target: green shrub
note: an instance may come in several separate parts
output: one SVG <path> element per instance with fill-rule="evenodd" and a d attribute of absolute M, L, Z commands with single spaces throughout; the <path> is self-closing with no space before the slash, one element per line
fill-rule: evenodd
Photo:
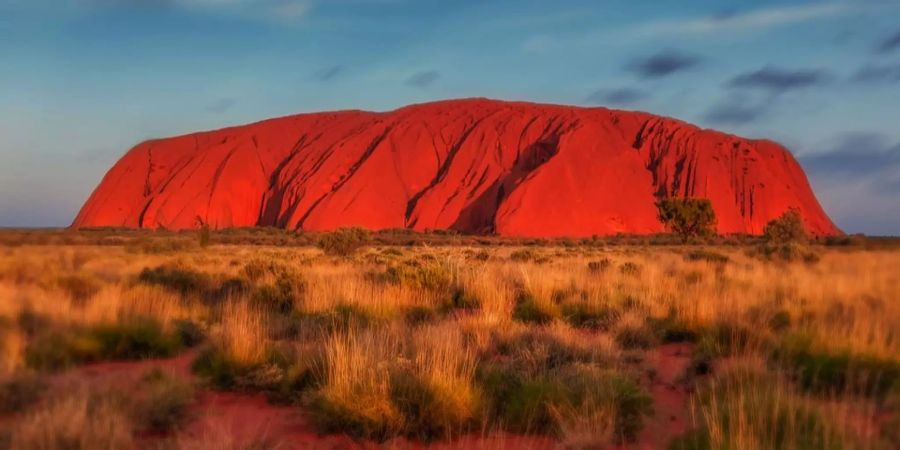
<path fill-rule="evenodd" d="M 102 325 L 83 329 L 75 328 L 63 331 L 49 331 L 38 335 L 26 348 L 25 361 L 28 366 L 40 370 L 57 371 L 76 364 L 106 360 L 126 360 L 159 357 L 170 357 L 185 346 L 178 331 L 170 332 L 164 331 L 159 323 L 153 320 L 136 318 L 119 323 Z"/>
<path fill-rule="evenodd" d="M 449 391 L 444 387 L 435 384 L 405 368 L 397 368 L 392 372 L 390 392 L 391 401 L 403 418 L 404 434 L 424 440 L 447 436 L 452 433 L 465 431 L 471 426 L 479 413 L 480 404 L 476 393 Z"/>
<path fill-rule="evenodd" d="M 697 340 L 699 335 L 698 331 L 690 327 L 682 321 L 672 316 L 668 316 L 661 318 L 655 318 L 651 317 L 647 319 L 648 326 L 652 329 L 655 335 L 663 342 L 669 343 L 680 342 L 693 342 Z"/>
<path fill-rule="evenodd" d="M 306 284 L 304 280 L 295 276 L 282 275 L 271 285 L 265 285 L 257 288 L 252 297 L 253 302 L 265 309 L 277 313 L 286 314 L 295 309 L 295 306 L 302 297 L 306 289 Z"/>
<path fill-rule="evenodd" d="M 438 316 L 434 309 L 426 306 L 413 306 L 406 310 L 404 316 L 406 323 L 412 326 L 416 326 L 431 323 L 437 320 Z"/>
<path fill-rule="evenodd" d="M 140 283 L 151 285 L 155 285 L 181 293 L 183 295 L 187 295 L 192 293 L 201 294 L 209 289 L 211 283 L 211 279 L 207 274 L 188 269 L 179 265 L 168 264 L 153 268 L 146 268 L 142 270 L 138 277 Z"/>
<path fill-rule="evenodd" d="M 72 274 L 58 277 L 56 283 L 60 288 L 69 294 L 74 301 L 79 302 L 84 302 L 101 290 L 101 284 L 95 278 L 81 274 Z"/>
<path fill-rule="evenodd" d="M 584 346 L 579 346 L 564 342 L 547 330 L 541 329 L 530 329 L 530 330 L 506 336 L 496 336 L 492 346 L 487 349 L 488 353 L 485 358 L 490 359 L 499 355 L 504 360 L 516 371 L 524 376 L 535 376 L 574 363 L 592 363 L 597 362 L 598 356 L 592 348 Z"/>
<path fill-rule="evenodd" d="M 561 314 L 558 309 L 552 302 L 539 300 L 530 293 L 522 293 L 519 297 L 513 311 L 513 319 L 526 323 L 538 324 L 539 325 L 548 324 Z"/>
<path fill-rule="evenodd" d="M 442 309 L 445 311 L 457 310 L 474 310 L 481 307 L 481 303 L 480 299 L 470 292 L 463 288 L 458 288 L 453 291 L 453 294 L 448 303 L 444 304 Z"/>
<path fill-rule="evenodd" d="M 759 251 L 759 255 L 768 260 L 783 261 L 787 262 L 801 260 L 809 264 L 814 264 L 818 262 L 820 258 L 816 253 L 812 251 L 805 245 L 792 242 L 787 243 L 768 243 L 760 247 Z"/>
<path fill-rule="evenodd" d="M 721 381 L 697 395 L 699 406 L 704 412 L 699 414 L 700 426 L 673 441 L 669 446 L 669 450 L 710 450 L 720 448 L 743 448 L 741 444 L 752 442 L 754 448 L 821 450 L 839 450 L 844 448 L 841 438 L 836 433 L 837 426 L 828 423 L 822 414 L 805 403 L 786 399 L 790 394 L 777 387 L 776 380 L 756 374 L 737 374 Z M 711 428 L 717 432 L 714 437 L 710 432 Z"/>
<path fill-rule="evenodd" d="M 564 302 L 561 306 L 561 311 L 563 319 L 573 327 L 597 330 L 607 330 L 618 321 L 620 315 L 619 311 L 607 306 L 601 306 L 583 301 L 573 301 L 569 302 Z"/>
<path fill-rule="evenodd" d="M 139 386 L 129 395 L 131 406 L 131 414 L 136 425 L 143 431 L 156 432 L 164 432 L 171 431 L 186 419 L 188 415 L 188 407 L 194 398 L 194 387 L 188 382 L 166 373 L 157 368 L 146 373 L 139 382 Z"/>
<path fill-rule="evenodd" d="M 812 346 L 812 341 L 808 336 L 800 334 L 789 334 L 783 338 L 772 354 L 773 360 L 785 366 L 802 389 L 818 392 L 847 392 L 863 394 L 879 398 L 883 398 L 894 389 L 900 389 L 900 363 L 892 360 L 863 355 L 854 355 L 846 351 L 835 352 L 817 349 Z"/>
<path fill-rule="evenodd" d="M 772 314 L 767 323 L 767 324 L 771 330 L 778 332 L 784 331 L 790 328 L 792 322 L 790 312 L 783 310 L 778 310 Z"/>
<path fill-rule="evenodd" d="M 395 266 L 389 267 L 385 273 L 385 277 L 389 282 L 417 289 L 429 290 L 435 292 L 446 292 L 451 290 L 454 283 L 454 277 L 450 267 L 437 261 L 427 261 L 423 263 L 412 261 Z"/>
<path fill-rule="evenodd" d="M 799 210 L 792 208 L 783 213 L 781 216 L 768 222 L 764 228 L 763 234 L 766 241 L 773 244 L 804 243 L 808 242 L 808 236 Z"/>
<path fill-rule="evenodd" d="M 715 234 L 716 218 L 712 203 L 707 199 L 683 198 L 667 198 L 657 202 L 658 218 L 669 230 L 681 237 L 684 242 L 696 237 L 707 236 Z"/>
<path fill-rule="evenodd" d="M 343 228 L 326 234 L 319 239 L 317 245 L 326 255 L 333 256 L 347 257 L 351 256 L 361 249 L 368 245 L 370 241 L 370 233 L 363 228 Z"/>
<path fill-rule="evenodd" d="M 581 411 L 595 409 L 608 409 L 614 419 L 614 433 L 618 441 L 629 441 L 635 439 L 642 426 L 644 417 L 652 413 L 652 398 L 632 380 L 614 371 L 601 369 L 587 365 L 570 365 L 534 378 L 524 376 L 511 366 L 493 365 L 479 371 L 479 381 L 488 400 L 488 410 L 498 424 L 511 431 L 556 434 L 560 432 L 560 420 L 565 420 L 558 411 Z"/>
<path fill-rule="evenodd" d="M 509 257 L 512 261 L 523 262 L 531 261 L 535 261 L 538 257 L 534 251 L 530 249 L 520 249 L 512 252 Z"/>
<path fill-rule="evenodd" d="M 647 349 L 654 345 L 656 341 L 653 331 L 647 325 L 627 325 L 617 329 L 615 336 L 615 340 L 618 345 L 624 349 Z"/>
<path fill-rule="evenodd" d="M 233 363 L 227 359 L 221 349 L 212 346 L 206 348 L 198 354 L 197 358 L 192 362 L 192 369 L 194 373 L 206 379 L 214 386 L 225 389 L 233 387 L 236 379 L 244 368 Z"/>
<path fill-rule="evenodd" d="M 624 262 L 619 268 L 621 274 L 632 276 L 637 276 L 641 274 L 642 270 L 641 266 L 636 263 L 632 262 Z"/>
<path fill-rule="evenodd" d="M 281 276 L 290 275 L 290 269 L 279 262 L 267 259 L 255 258 L 247 262 L 242 269 L 242 274 L 250 280 L 255 282 L 266 276 L 281 277 Z"/>
<path fill-rule="evenodd" d="M 690 261 L 705 261 L 710 263 L 723 264 L 729 263 L 730 259 L 728 256 L 708 250 L 694 250 L 685 255 L 685 260 Z"/>
<path fill-rule="evenodd" d="M 189 320 L 177 320 L 173 322 L 174 332 L 183 345 L 187 347 L 192 347 L 202 342 L 205 336 L 203 330 L 195 323 Z"/>
<path fill-rule="evenodd" d="M 125 359 L 138 359 L 156 357 L 169 357 L 181 350 L 184 344 L 178 334 L 171 332 L 165 332 L 158 322 L 148 319 L 133 319 L 121 323 L 97 326 L 88 332 L 100 345 L 99 358 L 116 360 Z"/>
<path fill-rule="evenodd" d="M 612 261 L 606 258 L 596 261 L 590 261 L 587 266 L 590 273 L 594 274 L 598 274 L 603 273 L 612 265 Z"/>
<path fill-rule="evenodd" d="M 347 330 L 351 328 L 365 328 L 376 322 L 376 317 L 366 310 L 354 304 L 339 304 L 330 310 L 308 314 L 304 314 L 301 318 L 303 324 L 313 329 L 317 329 L 322 332 L 330 333 L 336 331 Z"/>

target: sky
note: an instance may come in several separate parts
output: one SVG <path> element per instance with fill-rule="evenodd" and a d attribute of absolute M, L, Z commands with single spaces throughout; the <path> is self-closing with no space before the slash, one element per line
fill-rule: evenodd
<path fill-rule="evenodd" d="M 900 236 L 900 1 L 894 0 L 682 0 L 675 2 L 627 0 L 0 0 L 0 227 L 66 227 L 105 173 L 125 151 L 140 141 L 303 112 L 346 109 L 389 110 L 408 104 L 451 98 L 481 97 L 649 111 L 748 137 L 773 139 L 787 146 L 803 166 L 825 211 L 845 232 Z"/>

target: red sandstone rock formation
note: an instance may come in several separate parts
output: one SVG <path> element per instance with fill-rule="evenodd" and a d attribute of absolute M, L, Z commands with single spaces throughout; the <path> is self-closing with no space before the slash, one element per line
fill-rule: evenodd
<path fill-rule="evenodd" d="M 225 129 L 145 142 L 130 150 L 103 179 L 75 219 L 73 227 L 106 226 L 181 229 L 207 224 L 212 227 L 269 226 L 308 230 L 329 230 L 339 227 L 443 229 L 514 236 L 583 236 L 664 231 L 656 216 L 655 200 L 663 196 L 708 197 L 716 208 L 719 232 L 760 234 L 765 224 L 789 208 L 799 208 L 809 232 L 820 236 L 840 233 L 819 205 L 800 166 L 786 149 L 773 142 L 744 139 L 645 113 L 472 99 L 415 105 L 384 113 L 354 111 L 301 114 Z"/>

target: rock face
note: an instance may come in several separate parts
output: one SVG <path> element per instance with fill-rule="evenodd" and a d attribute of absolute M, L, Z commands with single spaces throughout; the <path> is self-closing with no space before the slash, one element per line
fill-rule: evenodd
<path fill-rule="evenodd" d="M 109 171 L 74 220 L 73 227 L 103 226 L 182 229 L 208 224 L 212 228 L 268 226 L 308 230 L 329 230 L 339 227 L 443 229 L 514 236 L 582 236 L 663 232 L 654 203 L 659 197 L 680 196 L 709 198 L 716 210 L 719 232 L 760 234 L 765 224 L 790 208 L 799 208 L 809 232 L 820 236 L 840 233 L 820 207 L 802 170 L 790 153 L 774 142 L 744 139 L 645 113 L 472 99 L 415 105 L 384 113 L 352 111 L 294 115 L 237 127 L 145 142 L 133 148 Z"/>

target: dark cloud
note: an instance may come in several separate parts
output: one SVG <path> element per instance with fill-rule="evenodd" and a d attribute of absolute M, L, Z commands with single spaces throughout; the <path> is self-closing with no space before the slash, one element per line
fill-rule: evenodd
<path fill-rule="evenodd" d="M 605 105 L 629 105 L 634 104 L 644 99 L 648 96 L 646 92 L 640 90 L 629 88 L 620 88 L 609 90 L 599 90 L 592 93 L 585 99 L 585 103 Z"/>
<path fill-rule="evenodd" d="M 886 136 L 874 133 L 853 133 L 842 136 L 833 147 L 824 151 L 801 156 L 800 161 L 806 170 L 817 175 L 826 175 L 869 176 L 894 169 L 900 169 L 900 143 L 892 144 Z"/>
<path fill-rule="evenodd" d="M 774 93 L 782 93 L 792 90 L 806 88 L 821 85 L 829 81 L 830 75 L 822 69 L 806 69 L 792 70 L 768 66 L 759 70 L 738 75 L 729 81 L 727 85 L 733 88 L 744 88 L 765 90 Z"/>
<path fill-rule="evenodd" d="M 667 49 L 645 58 L 633 61 L 626 65 L 626 70 L 634 73 L 640 77 L 645 79 L 656 78 L 662 78 L 693 68 L 701 63 L 701 59 L 697 57 L 685 54 L 675 50 Z"/>
<path fill-rule="evenodd" d="M 313 77 L 316 81 L 324 82 L 328 82 L 333 80 L 337 77 L 344 71 L 344 67 L 340 65 L 335 65 L 321 70 L 315 73 Z"/>
<path fill-rule="evenodd" d="M 237 102 L 234 98 L 222 98 L 210 104 L 206 108 L 206 110 L 213 113 L 223 113 L 227 111 L 233 107 Z"/>
<path fill-rule="evenodd" d="M 834 144 L 824 150 L 801 155 L 797 158 L 806 171 L 818 197 L 832 218 L 847 232 L 861 232 L 877 235 L 900 235 L 900 142 L 895 143 L 885 135 L 874 133 L 850 133 L 837 138 Z"/>
<path fill-rule="evenodd" d="M 881 83 L 900 82 L 900 64 L 894 65 L 870 65 L 872 64 L 861 67 L 853 76 L 852 81 L 862 83 Z"/>
<path fill-rule="evenodd" d="M 878 53 L 888 53 L 898 49 L 900 49 L 900 31 L 898 31 L 894 34 L 889 36 L 882 40 L 876 48 Z"/>
<path fill-rule="evenodd" d="M 744 96 L 731 96 L 713 106 L 705 115 L 705 119 L 714 124 L 737 125 L 741 125 L 757 121 L 763 117 L 768 111 L 768 107 L 771 103 L 765 102 L 754 101 Z"/>
<path fill-rule="evenodd" d="M 436 71 L 424 71 L 415 74 L 409 77 L 405 82 L 406 85 L 421 88 L 425 88 L 430 86 L 440 78 L 440 74 Z"/>

